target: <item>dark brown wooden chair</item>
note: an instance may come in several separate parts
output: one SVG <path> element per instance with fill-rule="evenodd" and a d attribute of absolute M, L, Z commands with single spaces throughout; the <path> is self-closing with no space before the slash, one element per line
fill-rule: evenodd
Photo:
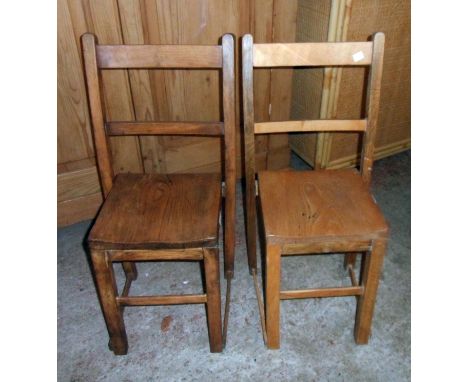
<path fill-rule="evenodd" d="M 152 45 L 97 45 L 95 36 L 87 33 L 82 36 L 83 52 L 96 155 L 102 188 L 105 200 L 89 235 L 88 240 L 98 293 L 110 338 L 109 345 L 115 354 L 126 354 L 128 347 L 123 317 L 123 306 L 130 305 L 206 304 L 210 347 L 211 352 L 221 352 L 225 341 L 229 302 L 230 281 L 234 272 L 235 196 L 235 137 L 234 48 L 232 35 L 223 35 L 222 45 L 214 46 Z M 167 69 L 214 68 L 222 71 L 223 122 L 167 122 L 107 121 L 101 91 L 100 70 L 116 68 L 163 68 Z M 121 174 L 114 176 L 108 136 L 118 135 L 194 135 L 223 137 L 224 189 L 221 174 Z M 128 296 L 131 283 L 137 276 L 135 262 L 152 260 L 194 260 L 203 261 L 206 293 L 189 295 L 140 296 Z M 224 207 L 224 244 L 225 276 L 228 282 L 224 330 L 222 330 L 218 246 L 219 217 L 223 193 L 225 198 Z M 126 277 L 126 281 L 122 293 L 118 294 L 112 262 L 122 262 Z"/>
<path fill-rule="evenodd" d="M 374 142 L 376 133 L 384 50 L 384 34 L 376 33 L 372 42 L 265 44 L 253 44 L 252 35 L 245 35 L 242 40 L 243 105 L 244 119 L 247 227 L 249 268 L 254 277 L 259 303 L 263 333 L 268 349 L 280 348 L 280 300 L 313 297 L 357 296 L 357 309 L 355 327 L 355 341 L 360 345 L 368 342 L 377 290 L 388 236 L 388 228 L 385 220 L 369 191 L 369 186 L 374 154 Z M 254 123 L 253 96 L 253 69 L 259 67 L 288 67 L 292 66 L 370 66 L 365 119 L 356 120 L 312 120 Z M 258 186 L 256 187 L 255 152 L 255 134 L 317 131 L 355 131 L 364 133 L 360 167 L 360 175 L 356 170 L 282 171 L 261 171 L 258 175 Z M 281 291 L 281 256 L 337 252 L 349 253 L 347 258 L 352 286 Z M 256 188 L 258 193 L 259 210 L 266 249 L 265 319 L 257 281 L 256 230 Z M 363 253 L 360 281 L 356 279 L 353 268 L 356 253 Z"/>

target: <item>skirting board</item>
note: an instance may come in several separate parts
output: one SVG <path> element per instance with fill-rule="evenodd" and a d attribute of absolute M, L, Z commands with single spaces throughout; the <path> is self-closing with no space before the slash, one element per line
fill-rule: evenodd
<path fill-rule="evenodd" d="M 375 160 L 381 159 L 385 157 L 393 155 L 409 149 L 410 149 L 411 145 L 411 139 L 410 138 L 403 140 L 399 141 L 383 146 L 375 148 Z M 359 161 L 361 155 L 357 154 L 330 161 L 326 166 L 327 169 L 337 169 L 350 167 L 354 167 Z M 292 150 L 307 163 L 312 166 L 311 160 L 308 156 L 301 152 L 295 147 L 291 146 Z"/>
<path fill-rule="evenodd" d="M 62 227 L 81 221 L 93 218 L 95 217 L 102 203 L 102 195 L 100 191 L 99 193 L 88 195 L 65 201 L 59 202 L 57 210 L 58 212 L 58 227 Z"/>
<path fill-rule="evenodd" d="M 411 145 L 411 139 L 409 138 L 404 140 L 395 142 L 384 146 L 378 147 L 375 150 L 374 159 L 376 160 L 399 153 L 406 150 L 410 149 Z M 338 169 L 343 168 L 352 167 L 359 163 L 360 159 L 360 155 L 353 155 L 346 157 L 341 158 L 329 162 L 326 167 L 328 169 Z"/>

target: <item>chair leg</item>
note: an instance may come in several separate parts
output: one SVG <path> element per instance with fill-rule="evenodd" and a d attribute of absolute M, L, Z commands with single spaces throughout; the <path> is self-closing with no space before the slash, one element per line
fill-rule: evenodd
<path fill-rule="evenodd" d="M 363 262 L 361 270 L 361 284 L 364 288 L 364 293 L 359 297 L 357 306 L 355 327 L 354 332 L 355 340 L 357 344 L 367 344 L 370 334 L 374 308 L 381 270 L 383 263 L 387 241 L 386 239 L 379 239 L 373 241 L 372 249 L 370 253 L 364 254 L 362 260 Z"/>
<path fill-rule="evenodd" d="M 349 253 L 345 254 L 344 266 L 345 270 L 349 268 L 348 267 L 350 264 L 353 269 L 355 266 L 357 255 L 357 253 Z"/>
<path fill-rule="evenodd" d="M 236 227 L 235 192 L 236 188 L 235 181 L 235 174 L 233 173 L 226 181 L 225 211 L 224 218 L 224 275 L 225 279 L 232 279 L 234 275 L 235 247 L 235 233 Z M 230 182 L 230 188 L 228 186 Z"/>
<path fill-rule="evenodd" d="M 214 353 L 222 351 L 222 334 L 221 311 L 220 282 L 219 260 L 218 249 L 212 248 L 204 248 L 204 264 L 206 288 L 207 300 L 206 304 L 210 347 L 210 351 Z"/>
<path fill-rule="evenodd" d="M 280 298 L 281 252 L 280 246 L 267 244 L 266 249 L 266 321 L 267 343 L 267 347 L 270 349 L 280 349 Z"/>
<path fill-rule="evenodd" d="M 127 278 L 131 280 L 136 280 L 138 275 L 136 264 L 133 262 L 123 262 L 122 265 L 123 268 Z"/>
<path fill-rule="evenodd" d="M 257 270 L 257 253 L 256 249 L 257 231 L 257 221 L 256 210 L 257 208 L 255 192 L 255 174 L 246 175 L 246 186 L 247 190 L 246 201 L 246 214 L 245 219 L 247 239 L 247 250 L 249 270 L 251 275 Z"/>
<path fill-rule="evenodd" d="M 122 311 L 117 303 L 116 298 L 118 294 L 112 264 L 108 259 L 105 251 L 97 250 L 91 250 L 91 256 L 96 279 L 97 289 L 99 296 L 104 317 L 110 338 L 109 345 L 110 349 L 117 355 L 126 355 L 128 348 L 128 343 L 124 324 Z"/>

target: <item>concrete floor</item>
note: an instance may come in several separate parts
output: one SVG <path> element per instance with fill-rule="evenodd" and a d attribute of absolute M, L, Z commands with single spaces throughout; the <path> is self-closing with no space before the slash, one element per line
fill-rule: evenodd
<path fill-rule="evenodd" d="M 354 344 L 353 329 L 356 302 L 354 297 L 297 300 L 281 302 L 281 351 L 269 351 L 263 345 L 254 287 L 247 266 L 242 206 L 238 204 L 238 218 L 235 280 L 232 285 L 232 302 L 227 347 L 222 354 L 211 354 L 209 350 L 204 305 L 145 307 L 126 307 L 125 318 L 130 350 L 126 356 L 116 356 L 107 348 L 108 336 L 99 305 L 83 243 L 91 223 L 87 221 L 58 230 L 58 381 L 222 381 L 404 381 L 410 378 L 410 151 L 376 162 L 372 187 L 374 195 L 391 226 L 391 236 L 375 310 L 372 336 L 368 345 L 358 346 Z M 139 278 L 132 286 L 131 294 L 197 293 L 202 290 L 199 263 L 142 263 L 138 265 Z M 284 289 L 348 285 L 349 280 L 342 267 L 343 255 L 292 256 L 282 260 L 282 281 Z M 291 161 L 294 168 L 307 168 L 297 157 Z M 122 287 L 123 273 L 116 263 L 116 271 Z"/>

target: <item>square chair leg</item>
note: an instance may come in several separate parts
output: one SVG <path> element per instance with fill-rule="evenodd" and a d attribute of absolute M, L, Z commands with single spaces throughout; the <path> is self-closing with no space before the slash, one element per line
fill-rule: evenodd
<path fill-rule="evenodd" d="M 97 250 L 91 250 L 91 256 L 96 280 L 96 284 L 104 317 L 110 337 L 109 346 L 112 351 L 117 355 L 126 355 L 128 348 L 128 343 L 123 318 L 123 313 L 115 298 L 118 296 L 112 263 L 108 259 L 105 251 Z"/>
<path fill-rule="evenodd" d="M 372 249 L 370 253 L 364 254 L 362 258 L 361 283 L 364 288 L 364 293 L 359 297 L 357 307 L 354 333 L 356 344 L 367 344 L 371 330 L 371 326 L 377 291 L 379 284 L 380 275 L 385 253 L 387 241 L 386 239 L 379 239 L 373 241 Z"/>
<path fill-rule="evenodd" d="M 267 244 L 266 255 L 266 321 L 267 343 L 267 347 L 270 349 L 280 349 L 280 295 L 281 265 L 281 250 L 280 246 L 270 245 Z"/>
<path fill-rule="evenodd" d="M 222 352 L 222 335 L 221 312 L 220 281 L 219 260 L 218 249 L 211 248 L 203 249 L 204 253 L 204 265 L 206 288 L 207 301 L 206 305 L 208 325 L 210 348 L 210 352 Z"/>
<path fill-rule="evenodd" d="M 123 262 L 122 265 L 123 268 L 126 276 L 128 279 L 133 281 L 137 279 L 138 274 L 137 271 L 136 264 L 132 262 Z"/>

